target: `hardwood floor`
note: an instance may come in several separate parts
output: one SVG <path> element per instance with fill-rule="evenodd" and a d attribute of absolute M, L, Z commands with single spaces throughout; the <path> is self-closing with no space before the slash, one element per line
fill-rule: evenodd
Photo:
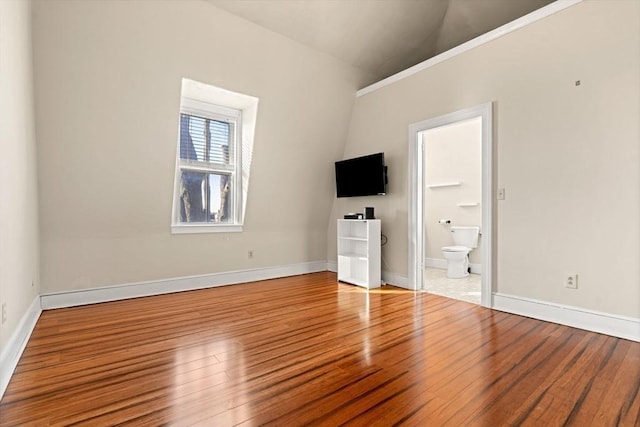
<path fill-rule="evenodd" d="M 369 291 L 337 282 L 334 273 L 326 272 L 260 282 L 43 312 L 0 405 L 0 425 L 200 425 L 204 426 L 253 425 L 295 426 L 299 425 L 516 426 L 589 426 L 640 426 L 640 344 L 629 341 L 490 310 L 471 304 L 424 293 L 415 293 L 392 287 Z"/>

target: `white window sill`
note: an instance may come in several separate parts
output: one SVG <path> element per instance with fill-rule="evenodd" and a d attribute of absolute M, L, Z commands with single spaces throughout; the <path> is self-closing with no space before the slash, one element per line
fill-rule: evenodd
<path fill-rule="evenodd" d="M 192 225 L 172 225 L 171 230 L 172 234 L 184 234 L 207 233 L 235 232 L 243 232 L 243 225 L 234 225 L 212 224 L 194 224 Z"/>

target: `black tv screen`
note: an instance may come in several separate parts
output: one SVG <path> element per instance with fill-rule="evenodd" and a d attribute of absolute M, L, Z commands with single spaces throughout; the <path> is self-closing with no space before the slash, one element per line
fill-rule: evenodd
<path fill-rule="evenodd" d="M 335 162 L 336 183 L 337 195 L 338 198 L 345 197 L 368 196 L 373 195 L 385 195 L 387 182 L 386 171 L 386 167 L 384 163 L 384 152 Z"/>

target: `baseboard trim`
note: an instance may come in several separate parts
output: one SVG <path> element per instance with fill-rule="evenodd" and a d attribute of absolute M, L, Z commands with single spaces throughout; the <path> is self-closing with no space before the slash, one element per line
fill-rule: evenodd
<path fill-rule="evenodd" d="M 640 319 L 584 309 L 580 308 L 498 293 L 493 293 L 492 298 L 492 308 L 497 310 L 569 326 L 633 341 L 640 342 Z"/>
<path fill-rule="evenodd" d="M 409 289 L 408 284 L 408 277 L 392 272 L 384 271 L 382 273 L 382 279 L 384 283 L 390 285 L 406 289 Z"/>
<path fill-rule="evenodd" d="M 474 274 L 477 274 L 481 275 L 482 273 L 482 264 L 480 264 L 470 263 L 469 266 L 470 268 L 470 272 Z"/>
<path fill-rule="evenodd" d="M 337 273 L 338 267 L 337 261 L 327 261 L 327 270 L 333 272 Z"/>
<path fill-rule="evenodd" d="M 448 268 L 446 259 L 426 258 L 425 263 L 426 267 L 442 269 L 446 269 Z M 482 274 L 482 264 L 478 263 L 468 263 L 471 270 L 471 273 L 476 274 Z"/>
<path fill-rule="evenodd" d="M 327 270 L 327 261 L 321 261 L 287 265 L 209 274 L 126 284 L 105 287 L 41 294 L 41 303 L 42 309 L 53 309 L 105 302 L 184 291 L 208 288 L 304 274 Z"/>
<path fill-rule="evenodd" d="M 0 399 L 2 398 L 17 365 L 42 311 L 41 305 L 40 296 L 36 296 L 32 303 L 22 317 L 17 327 L 0 354 Z"/>
<path fill-rule="evenodd" d="M 426 257 L 425 262 L 426 267 L 430 268 L 447 269 L 447 261 L 444 259 L 431 258 L 427 258 Z"/>

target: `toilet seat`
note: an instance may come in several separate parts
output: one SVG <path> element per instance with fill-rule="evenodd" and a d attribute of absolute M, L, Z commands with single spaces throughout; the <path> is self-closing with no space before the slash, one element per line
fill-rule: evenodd
<path fill-rule="evenodd" d="M 442 251 L 447 252 L 470 252 L 470 248 L 463 246 L 444 246 L 446 247 L 442 247 Z"/>

